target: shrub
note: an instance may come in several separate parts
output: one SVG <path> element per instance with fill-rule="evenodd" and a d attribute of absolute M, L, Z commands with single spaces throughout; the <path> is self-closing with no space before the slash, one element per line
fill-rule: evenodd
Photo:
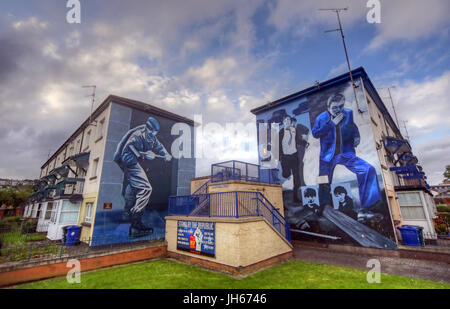
<path fill-rule="evenodd" d="M 20 225 L 20 221 L 21 217 L 19 216 L 14 216 L 12 217 L 7 217 L 1 220 L 0 223 L 0 231 L 3 232 L 7 232 L 11 231 L 18 230 Z"/>
<path fill-rule="evenodd" d="M 26 219 L 22 224 L 21 230 L 22 234 L 34 233 L 36 231 L 37 225 L 37 221 L 33 219 Z"/>
<path fill-rule="evenodd" d="M 448 206 L 441 204 L 442 205 L 437 205 L 436 207 L 438 212 L 450 212 L 450 206 Z"/>
<path fill-rule="evenodd" d="M 443 233 L 447 233 L 447 226 L 444 224 L 439 224 L 439 225 L 435 227 L 437 228 L 435 228 L 437 233 L 441 234 Z"/>

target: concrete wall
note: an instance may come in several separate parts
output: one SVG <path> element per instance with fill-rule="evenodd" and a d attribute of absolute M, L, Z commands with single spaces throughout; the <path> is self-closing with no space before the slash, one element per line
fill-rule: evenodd
<path fill-rule="evenodd" d="M 95 212 L 97 201 L 97 193 L 90 193 L 92 194 L 87 194 L 83 195 L 83 200 L 81 206 L 78 224 L 83 226 L 82 227 L 82 228 L 80 236 L 80 240 L 86 242 L 87 242 L 90 237 L 92 237 L 92 223 L 95 222 Z M 91 223 L 89 224 L 85 222 L 86 210 L 86 204 L 88 203 L 93 203 L 93 207 Z"/>
<path fill-rule="evenodd" d="M 243 267 L 251 265 L 282 254 L 288 253 L 292 251 L 292 246 L 287 242 L 261 217 L 254 217 L 234 219 L 228 218 L 181 217 L 166 217 L 166 240 L 168 245 L 167 250 L 176 253 L 235 267 Z M 177 250 L 177 224 L 178 220 L 207 221 L 212 221 L 216 223 L 215 230 L 215 258 L 199 255 Z"/>
<path fill-rule="evenodd" d="M 372 98 L 364 87 L 364 93 L 367 103 L 370 119 L 371 126 L 373 131 L 374 138 L 376 145 L 377 152 L 381 167 L 381 174 L 384 184 L 391 217 L 394 227 L 400 226 L 402 224 L 402 220 L 400 210 L 395 192 L 394 187 L 401 184 L 397 176 L 392 173 L 389 168 L 395 166 L 387 158 L 387 153 L 384 146 L 383 136 L 395 136 L 394 130 L 384 116 L 375 103 L 373 98 Z"/>
<path fill-rule="evenodd" d="M 197 189 L 205 183 L 210 180 L 210 176 L 207 176 L 205 177 L 191 178 L 190 183 L 190 194 L 194 193 Z"/>

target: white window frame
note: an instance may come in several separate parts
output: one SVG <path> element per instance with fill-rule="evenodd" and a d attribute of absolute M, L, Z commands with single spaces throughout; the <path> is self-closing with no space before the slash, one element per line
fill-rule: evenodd
<path fill-rule="evenodd" d="M 87 202 L 85 206 L 85 215 L 84 222 L 88 223 L 92 223 L 93 205 L 95 203 L 91 202 Z"/>
<path fill-rule="evenodd" d="M 53 209 L 55 207 L 55 203 L 53 202 L 47 202 L 47 205 L 44 217 L 44 220 L 50 220 L 52 215 Z M 51 209 L 49 209 L 49 207 L 51 204 Z M 47 219 L 47 214 L 49 214 L 48 218 Z"/>
<path fill-rule="evenodd" d="M 59 201 L 55 203 L 54 203 L 51 214 L 50 218 L 50 222 L 53 222 L 51 223 L 56 224 L 58 220 L 58 211 L 61 204 L 61 202 Z"/>
<path fill-rule="evenodd" d="M 59 213 L 58 223 L 61 224 L 65 224 L 69 223 L 78 222 L 78 219 L 80 215 L 80 210 L 78 205 L 78 210 L 74 210 L 66 211 L 62 210 L 64 209 L 64 201 L 65 200 L 61 201 L 60 214 Z M 77 219 L 71 222 L 61 222 L 62 217 L 63 217 L 62 215 L 67 213 L 77 213 Z"/>
<path fill-rule="evenodd" d="M 423 201 L 420 192 L 413 191 L 411 192 L 402 192 L 397 193 L 398 203 L 400 210 L 401 215 L 403 220 L 409 221 L 414 220 L 427 220 L 427 217 L 425 211 Z M 403 195 L 417 195 L 418 199 L 419 202 L 420 200 L 420 205 L 414 205 L 410 204 L 406 205 L 402 205 L 402 201 L 399 197 Z M 420 208 L 423 214 L 421 218 L 416 217 L 412 217 L 404 211 L 407 209 L 412 209 L 410 208 L 414 208 L 414 210 Z"/>
<path fill-rule="evenodd" d="M 85 139 L 86 141 L 86 143 L 84 147 L 84 150 L 86 150 L 90 147 L 90 143 L 92 130 L 88 130 L 90 131 L 87 131 Z"/>
<path fill-rule="evenodd" d="M 92 170 L 91 177 L 97 177 L 99 162 L 99 158 L 97 158 L 93 160 Z"/>
<path fill-rule="evenodd" d="M 37 219 L 40 219 L 42 213 L 42 209 L 43 203 L 39 203 L 37 207 L 36 216 Z"/>

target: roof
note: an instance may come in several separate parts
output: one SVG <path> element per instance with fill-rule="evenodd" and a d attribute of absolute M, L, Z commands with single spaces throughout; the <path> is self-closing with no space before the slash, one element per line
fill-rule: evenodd
<path fill-rule="evenodd" d="M 266 111 L 299 99 L 299 98 L 319 92 L 323 90 L 345 82 L 350 81 L 350 73 L 345 73 L 336 77 L 323 82 L 317 83 L 315 85 L 284 97 L 255 108 L 250 111 L 254 114 L 257 115 Z M 396 134 L 398 136 L 403 138 L 401 133 L 382 100 L 368 76 L 363 67 L 360 67 L 352 70 L 352 76 L 354 79 L 361 76 L 366 90 L 372 98 L 379 109 L 383 114 Z"/>
<path fill-rule="evenodd" d="M 169 112 L 155 106 L 143 102 L 122 97 L 114 95 L 109 95 L 95 110 L 92 114 L 92 118 L 95 118 L 99 115 L 108 107 L 110 103 L 114 103 L 118 104 L 139 110 L 159 116 L 177 121 L 186 123 L 190 125 L 194 126 L 194 121 L 185 117 Z M 43 168 L 56 157 L 61 151 L 63 149 L 80 133 L 89 125 L 91 117 L 88 117 L 75 131 L 53 154 L 41 167 L 41 169 Z"/>

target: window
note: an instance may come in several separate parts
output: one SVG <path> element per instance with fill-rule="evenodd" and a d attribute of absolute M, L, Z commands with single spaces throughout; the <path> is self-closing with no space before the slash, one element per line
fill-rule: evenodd
<path fill-rule="evenodd" d="M 80 140 L 78 140 L 76 144 L 75 154 L 76 152 L 77 154 L 80 150 Z"/>
<path fill-rule="evenodd" d="M 71 223 L 75 223 L 78 221 L 79 209 L 79 205 L 70 203 L 68 200 L 63 200 L 62 205 L 61 212 L 59 222 L 61 224 Z"/>
<path fill-rule="evenodd" d="M 91 177 L 95 177 L 97 176 L 98 168 L 99 159 L 98 158 L 94 160 L 93 163 L 92 172 Z"/>
<path fill-rule="evenodd" d="M 52 223 L 56 223 L 58 210 L 60 205 L 60 202 L 57 202 L 55 206 L 54 204 L 54 207 L 52 207 L 51 215 L 50 220 Z"/>
<path fill-rule="evenodd" d="M 42 206 L 41 202 L 38 206 L 36 217 L 36 218 L 40 218 L 41 210 Z"/>
<path fill-rule="evenodd" d="M 422 220 L 426 219 L 421 200 L 419 192 L 412 192 L 410 193 L 397 193 L 398 201 L 402 217 L 405 220 Z"/>
<path fill-rule="evenodd" d="M 51 217 L 53 206 L 53 202 L 48 202 L 47 207 L 45 214 L 44 220 L 49 220 Z"/>
<path fill-rule="evenodd" d="M 85 140 L 86 140 L 84 149 L 88 149 L 90 144 L 91 134 L 91 130 L 89 130 L 86 135 Z"/>
<path fill-rule="evenodd" d="M 104 129 L 105 120 L 103 117 L 103 119 L 99 121 L 98 125 L 97 140 L 101 139 L 103 137 L 103 133 Z"/>
<path fill-rule="evenodd" d="M 91 203 L 86 203 L 85 216 L 84 222 L 91 223 L 92 218 L 93 204 L 93 203 L 89 202 Z"/>

